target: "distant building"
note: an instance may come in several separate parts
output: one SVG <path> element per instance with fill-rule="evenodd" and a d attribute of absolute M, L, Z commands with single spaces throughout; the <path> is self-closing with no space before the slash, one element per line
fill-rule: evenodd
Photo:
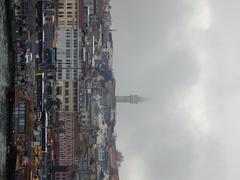
<path fill-rule="evenodd" d="M 18 146 L 18 144 L 22 144 L 25 140 L 25 139 L 28 135 L 29 130 L 27 129 L 30 129 L 30 125 L 29 121 L 30 115 L 30 100 L 28 97 L 24 96 L 25 89 L 23 85 L 16 85 L 15 88 L 15 110 L 14 115 L 15 127 L 15 131 L 17 140 L 16 141 Z"/>
<path fill-rule="evenodd" d="M 58 0 L 58 15 L 57 13 L 58 19 L 58 27 L 77 27 L 78 21 L 78 1 L 80 0 L 74 0 L 70 1 L 66 0 Z"/>
<path fill-rule="evenodd" d="M 130 95 L 128 96 L 116 96 L 116 102 L 119 103 L 124 103 L 137 104 L 137 103 L 145 101 L 146 100 L 142 97 L 137 95 Z"/>
<path fill-rule="evenodd" d="M 58 0 L 57 17 L 57 25 L 55 37 L 56 37 L 56 45 L 57 51 L 56 55 L 57 59 L 56 64 L 57 73 L 56 71 L 57 87 L 57 92 L 58 90 L 57 98 L 59 98 L 61 103 L 60 110 L 65 111 L 78 111 L 78 103 L 77 101 L 79 92 L 77 92 L 77 84 L 79 80 L 82 75 L 81 68 L 81 46 L 82 30 L 81 30 L 83 22 L 83 0 Z M 70 86 L 66 86 L 67 83 Z"/>
<path fill-rule="evenodd" d="M 60 111 L 68 111 L 72 112 L 73 111 L 77 111 L 77 81 L 71 80 L 63 80 L 61 81 L 57 81 L 57 87 L 56 92 L 57 90 L 57 96 L 56 96 L 60 101 L 61 102 L 60 107 Z"/>
<path fill-rule="evenodd" d="M 81 59 L 79 54 L 79 50 L 80 36 L 78 29 L 70 28 L 59 28 L 57 31 L 57 45 L 56 43 L 57 51 L 57 87 L 59 90 L 58 97 L 60 100 L 62 104 L 60 110 L 69 111 L 77 111 L 78 109 L 78 104 L 77 100 L 80 93 L 81 92 L 76 92 L 78 91 L 77 84 L 79 80 L 82 75 L 81 64 Z"/>
<path fill-rule="evenodd" d="M 89 112 L 81 112 L 81 124 L 84 125 L 89 125 L 91 123 L 91 119 L 90 114 Z"/>
<path fill-rule="evenodd" d="M 119 180 L 119 173 L 118 168 L 117 155 L 116 144 L 114 143 L 115 144 L 111 144 L 113 145 L 109 148 L 108 155 L 110 159 L 111 168 L 110 169 L 110 173 L 109 171 L 112 180 Z"/>
<path fill-rule="evenodd" d="M 75 133 L 76 121 L 77 123 L 79 117 L 77 112 L 58 112 L 58 118 L 59 128 L 64 130 L 63 132 L 59 131 L 58 136 L 58 145 L 57 164 L 60 166 L 71 166 L 75 164 L 78 164 L 79 160 L 78 157 L 75 156 L 75 146 L 76 138 Z"/>
<path fill-rule="evenodd" d="M 64 27 L 60 28 L 56 31 L 57 45 L 56 43 L 57 51 L 57 80 L 77 80 L 79 76 L 78 73 L 79 73 L 81 69 L 79 69 L 80 64 L 79 59 L 79 51 L 80 35 L 78 29 L 70 28 L 62 28 Z"/>

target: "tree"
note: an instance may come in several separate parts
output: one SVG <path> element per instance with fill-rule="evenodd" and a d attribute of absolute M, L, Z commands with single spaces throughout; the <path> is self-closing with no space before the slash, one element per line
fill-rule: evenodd
<path fill-rule="evenodd" d="M 123 162 L 124 158 L 121 152 L 117 150 L 116 151 L 116 156 L 118 167 L 120 167 L 122 162 Z"/>
<path fill-rule="evenodd" d="M 56 100 L 52 100 L 51 104 L 55 110 L 59 110 L 60 108 L 60 106 L 61 102 L 59 98 L 56 98 Z"/>

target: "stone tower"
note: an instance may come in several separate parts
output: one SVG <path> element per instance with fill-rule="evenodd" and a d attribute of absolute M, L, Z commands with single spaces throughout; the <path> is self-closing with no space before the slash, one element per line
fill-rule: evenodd
<path fill-rule="evenodd" d="M 128 96 L 116 96 L 116 102 L 119 103 L 124 103 L 137 104 L 137 103 L 145 101 L 145 100 L 144 98 L 137 95 L 130 95 Z"/>

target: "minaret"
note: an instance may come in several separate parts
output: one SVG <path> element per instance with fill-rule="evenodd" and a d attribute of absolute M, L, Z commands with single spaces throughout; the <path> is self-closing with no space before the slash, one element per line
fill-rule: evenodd
<path fill-rule="evenodd" d="M 128 96 L 116 96 L 116 102 L 119 103 L 124 103 L 137 104 L 137 103 L 145 101 L 145 100 L 144 98 L 137 95 L 130 95 Z"/>

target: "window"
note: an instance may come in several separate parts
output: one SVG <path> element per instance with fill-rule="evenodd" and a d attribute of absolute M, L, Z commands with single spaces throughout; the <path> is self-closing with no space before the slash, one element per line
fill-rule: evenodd
<path fill-rule="evenodd" d="M 66 47 L 69 48 L 71 47 L 71 44 L 70 43 L 66 43 Z"/>
<path fill-rule="evenodd" d="M 74 72 L 74 79 L 77 79 L 77 73 Z"/>
<path fill-rule="evenodd" d="M 57 95 L 62 95 L 62 87 L 58 86 L 60 87 L 57 87 Z"/>
<path fill-rule="evenodd" d="M 69 90 L 67 88 L 65 91 L 65 96 L 68 96 L 69 94 Z"/>
<path fill-rule="evenodd" d="M 71 54 L 66 54 L 66 58 L 71 58 Z"/>
<path fill-rule="evenodd" d="M 65 103 L 68 104 L 69 102 L 69 100 L 66 96 L 65 101 Z"/>
<path fill-rule="evenodd" d="M 66 51 L 66 58 L 71 58 L 71 51 L 72 50 L 68 49 Z"/>
<path fill-rule="evenodd" d="M 66 59 L 66 64 L 70 64 L 71 62 L 71 60 L 70 59 Z"/>
<path fill-rule="evenodd" d="M 71 43 L 70 39 L 67 39 L 66 43 L 66 47 L 69 48 L 71 48 Z"/>
<path fill-rule="evenodd" d="M 68 71 L 66 74 L 66 79 L 70 79 L 70 73 Z"/>
<path fill-rule="evenodd" d="M 58 79 L 62 79 L 62 73 L 60 72 L 58 72 Z"/>
<path fill-rule="evenodd" d="M 74 97 L 73 100 L 74 103 L 77 104 L 77 98 Z"/>
<path fill-rule="evenodd" d="M 77 105 L 75 105 L 73 107 L 75 112 L 76 110 L 77 112 Z"/>
<path fill-rule="evenodd" d="M 74 90 L 78 90 L 76 89 L 77 87 L 77 82 L 73 82 L 73 83 Z"/>
<path fill-rule="evenodd" d="M 77 93 L 74 89 L 73 94 L 73 96 L 77 96 Z"/>
<path fill-rule="evenodd" d="M 59 21 L 58 24 L 60 25 L 64 25 L 64 21 Z"/>
<path fill-rule="evenodd" d="M 71 44 L 71 40 L 69 39 L 68 39 L 65 41 L 67 42 L 65 43 L 70 45 Z M 70 33 L 69 35 L 66 36 L 70 37 Z"/>
<path fill-rule="evenodd" d="M 77 49 L 74 49 L 74 56 L 77 56 Z"/>
<path fill-rule="evenodd" d="M 78 43 L 76 39 L 74 39 L 74 47 L 77 47 Z"/>
<path fill-rule="evenodd" d="M 64 9 L 64 3 L 58 3 L 58 9 Z"/>
<path fill-rule="evenodd" d="M 65 82 L 65 88 L 68 88 L 69 86 L 69 82 Z"/>
<path fill-rule="evenodd" d="M 72 21 L 67 21 L 67 25 L 72 25 Z"/>
<path fill-rule="evenodd" d="M 69 110 L 69 106 L 67 105 L 65 105 L 65 110 L 68 111 Z"/>

